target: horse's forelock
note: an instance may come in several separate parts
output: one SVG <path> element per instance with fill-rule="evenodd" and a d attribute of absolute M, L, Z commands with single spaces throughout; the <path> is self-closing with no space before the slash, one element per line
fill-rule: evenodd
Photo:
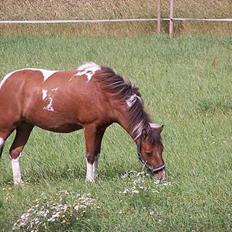
<path fill-rule="evenodd" d="M 162 142 L 161 136 L 159 131 L 155 130 L 151 128 L 148 129 L 148 134 L 147 139 L 149 143 L 154 145 L 161 144 Z"/>

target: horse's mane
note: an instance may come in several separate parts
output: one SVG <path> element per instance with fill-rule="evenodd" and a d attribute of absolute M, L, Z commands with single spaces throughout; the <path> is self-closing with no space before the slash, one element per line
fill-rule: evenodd
<path fill-rule="evenodd" d="M 103 89 L 112 95 L 110 96 L 116 99 L 127 108 L 129 119 L 129 129 L 132 133 L 135 140 L 141 135 L 142 129 L 151 129 L 149 124 L 151 121 L 149 116 L 144 110 L 143 102 L 138 88 L 132 85 L 130 81 L 126 80 L 121 76 L 115 73 L 111 68 L 107 67 L 101 67 L 101 71 L 97 72 L 95 75 L 95 79 L 101 84 Z M 148 133 L 150 134 L 149 138 L 150 142 L 154 143 L 159 142 L 156 140 L 160 140 L 160 137 L 153 133 Z M 128 103 L 130 104 L 128 107 Z"/>

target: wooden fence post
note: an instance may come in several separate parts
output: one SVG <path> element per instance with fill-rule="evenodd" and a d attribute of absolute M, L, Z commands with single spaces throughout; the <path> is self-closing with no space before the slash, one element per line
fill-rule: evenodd
<path fill-rule="evenodd" d="M 161 0 L 157 0 L 157 33 L 160 33 L 161 31 Z"/>
<path fill-rule="evenodd" d="M 174 18 L 174 0 L 170 0 L 170 7 L 169 22 L 169 35 L 171 39 L 173 37 L 174 25 L 173 16 Z"/>

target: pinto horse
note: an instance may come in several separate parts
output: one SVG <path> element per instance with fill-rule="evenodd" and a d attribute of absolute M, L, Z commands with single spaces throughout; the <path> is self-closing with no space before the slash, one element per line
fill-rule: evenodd
<path fill-rule="evenodd" d="M 153 175 L 157 174 L 158 178 L 161 180 L 165 179 L 165 165 L 162 157 L 163 147 L 161 136 L 163 126 L 159 126 L 151 121 L 148 115 L 144 110 L 142 98 L 137 88 L 110 68 L 92 63 L 87 63 L 72 71 L 50 71 L 42 69 L 36 69 L 28 68 L 17 70 L 6 75 L 2 80 L 0 84 L 0 152 L 1 155 L 4 144 L 11 133 L 15 130 L 16 134 L 10 149 L 10 158 L 12 163 L 12 167 L 14 184 L 18 184 L 22 183 L 19 161 L 20 156 L 34 126 L 37 126 L 43 129 L 55 132 L 64 133 L 75 131 L 80 129 L 84 129 L 84 133 L 86 146 L 86 162 L 87 166 L 86 181 L 94 181 L 97 173 L 97 165 L 100 152 L 102 139 L 105 131 L 108 126 L 115 122 L 123 127 L 136 143 L 138 157 Z"/>

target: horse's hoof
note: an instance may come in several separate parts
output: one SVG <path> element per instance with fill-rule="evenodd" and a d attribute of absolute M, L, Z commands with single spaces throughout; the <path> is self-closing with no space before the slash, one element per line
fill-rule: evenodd
<path fill-rule="evenodd" d="M 95 183 L 95 179 L 86 179 L 85 181 L 88 183 Z"/>
<path fill-rule="evenodd" d="M 22 181 L 18 182 L 14 182 L 14 185 L 17 186 L 24 186 L 26 184 Z"/>

